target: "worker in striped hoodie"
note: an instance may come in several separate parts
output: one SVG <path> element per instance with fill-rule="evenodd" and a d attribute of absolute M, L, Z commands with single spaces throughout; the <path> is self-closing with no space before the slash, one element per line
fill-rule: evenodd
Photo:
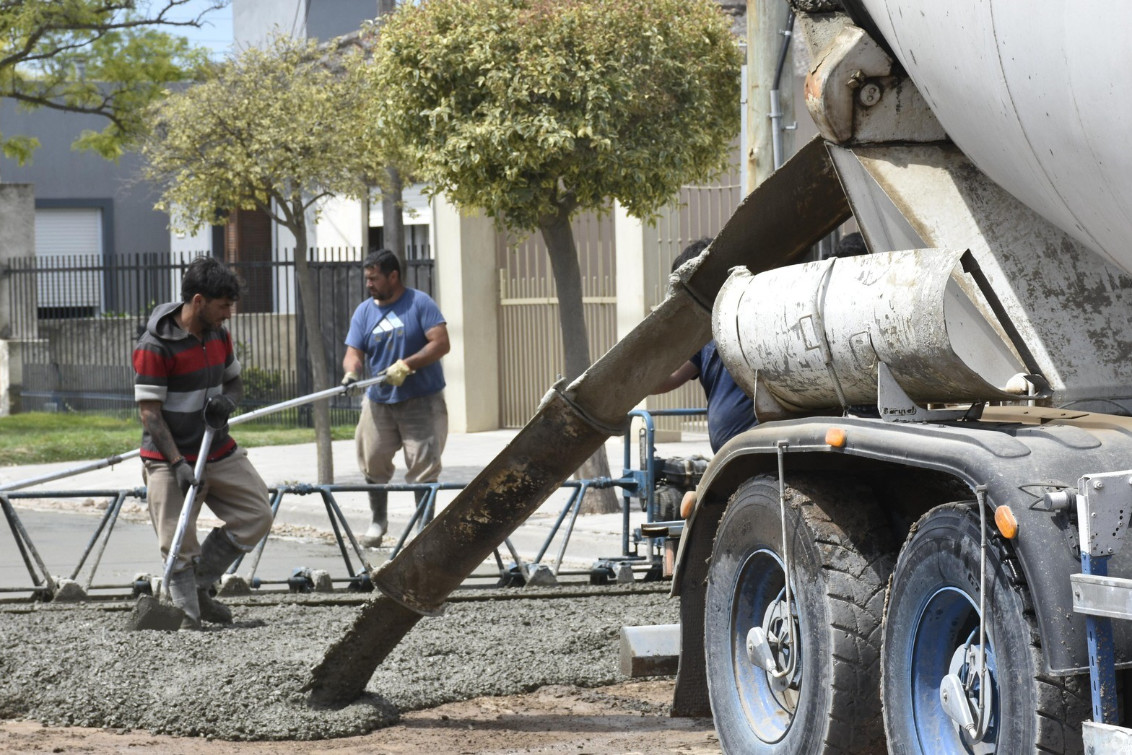
<path fill-rule="evenodd" d="M 185 613 L 182 629 L 201 629 L 201 621 L 232 623 L 231 609 L 214 599 L 213 586 L 238 556 L 251 550 L 269 531 L 272 521 L 267 486 L 228 432 L 227 419 L 242 398 L 241 365 L 234 352 L 230 335 L 224 325 L 240 295 L 241 280 L 218 259 L 200 256 L 189 265 L 182 282 L 181 301 L 156 306 L 134 350 L 135 394 L 143 427 L 141 451 L 149 510 L 163 556 L 167 559 L 188 488 L 198 485 L 195 504 L 204 503 L 224 524 L 210 531 L 202 545 L 196 535 L 197 510 L 191 517 L 168 585 L 171 601 Z M 202 479 L 196 480 L 194 468 L 202 446 L 206 422 L 215 429 Z"/>

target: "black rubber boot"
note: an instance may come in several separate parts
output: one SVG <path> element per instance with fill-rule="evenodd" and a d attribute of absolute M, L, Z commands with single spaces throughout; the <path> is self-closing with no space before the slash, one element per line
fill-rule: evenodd
<path fill-rule="evenodd" d="M 228 536 L 221 528 L 214 528 L 207 536 L 201 548 L 201 555 L 196 567 L 196 578 L 197 596 L 201 619 L 214 623 L 227 624 L 232 623 L 232 614 L 230 608 L 211 597 L 214 585 L 229 567 L 243 552 Z"/>
<path fill-rule="evenodd" d="M 171 574 L 169 581 L 168 590 L 172 604 L 181 610 L 185 614 L 179 629 L 186 630 L 201 630 L 201 618 L 194 570 L 190 568 Z"/>
<path fill-rule="evenodd" d="M 360 544 L 364 547 L 376 548 L 381 546 L 388 524 L 388 492 L 384 490 L 368 492 L 371 515 L 371 523 L 359 540 Z"/>

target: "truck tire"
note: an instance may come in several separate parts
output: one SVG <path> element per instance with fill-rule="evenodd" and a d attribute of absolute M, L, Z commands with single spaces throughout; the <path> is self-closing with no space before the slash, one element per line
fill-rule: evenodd
<path fill-rule="evenodd" d="M 941 683 L 950 672 L 966 682 L 970 665 L 963 665 L 963 647 L 978 644 L 980 563 L 980 539 L 977 503 L 936 506 L 917 522 L 899 556 L 888 593 L 882 662 L 882 692 L 885 726 L 890 752 L 931 755 L 979 752 L 1018 753 L 1070 753 L 1083 751 L 1080 723 L 1089 713 L 1087 690 L 1080 677 L 1055 677 L 1044 674 L 1039 635 L 1025 587 L 1020 585 L 1010 548 L 1001 538 L 988 536 L 985 597 L 989 679 L 988 722 L 975 738 L 960 730 L 944 710 L 940 697 Z"/>
<path fill-rule="evenodd" d="M 878 684 L 884 588 L 892 566 L 893 550 L 887 524 L 867 494 L 842 480 L 825 482 L 813 477 L 793 477 L 787 492 L 786 527 L 798 648 L 790 643 L 782 601 L 784 584 L 778 483 L 774 477 L 760 476 L 747 481 L 733 494 L 718 530 L 708 575 L 705 626 L 705 651 L 711 707 L 724 752 L 740 753 L 881 753 L 885 752 Z M 786 638 L 776 653 L 783 671 L 791 654 L 797 654 L 796 672 L 779 681 L 747 657 L 746 642 L 749 631 L 758 625 Z"/>

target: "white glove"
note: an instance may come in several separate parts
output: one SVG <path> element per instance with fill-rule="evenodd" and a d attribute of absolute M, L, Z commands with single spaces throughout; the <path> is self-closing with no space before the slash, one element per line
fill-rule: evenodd
<path fill-rule="evenodd" d="M 403 360 L 399 360 L 385 370 L 386 383 L 392 386 L 397 387 L 401 386 L 404 382 L 406 378 L 414 372 Z"/>

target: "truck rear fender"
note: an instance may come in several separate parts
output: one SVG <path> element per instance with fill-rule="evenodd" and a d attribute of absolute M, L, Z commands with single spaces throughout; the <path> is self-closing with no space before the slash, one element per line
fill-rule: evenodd
<path fill-rule="evenodd" d="M 685 527 L 676 560 L 672 594 L 681 594 L 684 574 L 688 552 L 704 552 L 704 544 L 714 539 L 718 515 L 700 515 L 702 510 L 725 507 L 732 492 L 745 480 L 759 474 L 778 475 L 778 448 L 782 446 L 787 484 L 792 473 L 820 471 L 862 479 L 876 492 L 899 542 L 920 515 L 940 503 L 975 498 L 974 487 L 986 484 L 989 506 L 1009 505 L 1019 523 L 1019 537 L 1012 542 L 1020 570 L 1017 580 L 1029 589 L 1041 629 L 1041 643 L 1049 672 L 1063 674 L 1087 671 L 1088 663 L 1084 617 L 1073 613 L 1069 575 L 1080 571 L 1075 528 L 1066 513 L 1048 510 L 1043 504 L 1044 491 L 1074 486 L 1081 474 L 1132 467 L 1132 437 L 1125 418 L 1029 408 L 999 407 L 986 409 L 983 421 L 947 425 L 903 424 L 848 417 L 820 417 L 765 423 L 734 438 L 716 454 L 697 489 L 698 503 Z M 1132 663 L 1132 632 L 1120 627 L 1115 638 L 1118 664 Z M 1132 553 L 1127 549 L 1112 559 L 1110 573 L 1132 574 Z M 827 444 L 826 432 L 834 426 L 844 431 L 846 442 L 841 449 Z M 1071 415 L 1082 424 L 1076 425 L 1059 421 Z M 1018 423 L 1019 419 L 1047 422 L 1041 425 Z"/>

